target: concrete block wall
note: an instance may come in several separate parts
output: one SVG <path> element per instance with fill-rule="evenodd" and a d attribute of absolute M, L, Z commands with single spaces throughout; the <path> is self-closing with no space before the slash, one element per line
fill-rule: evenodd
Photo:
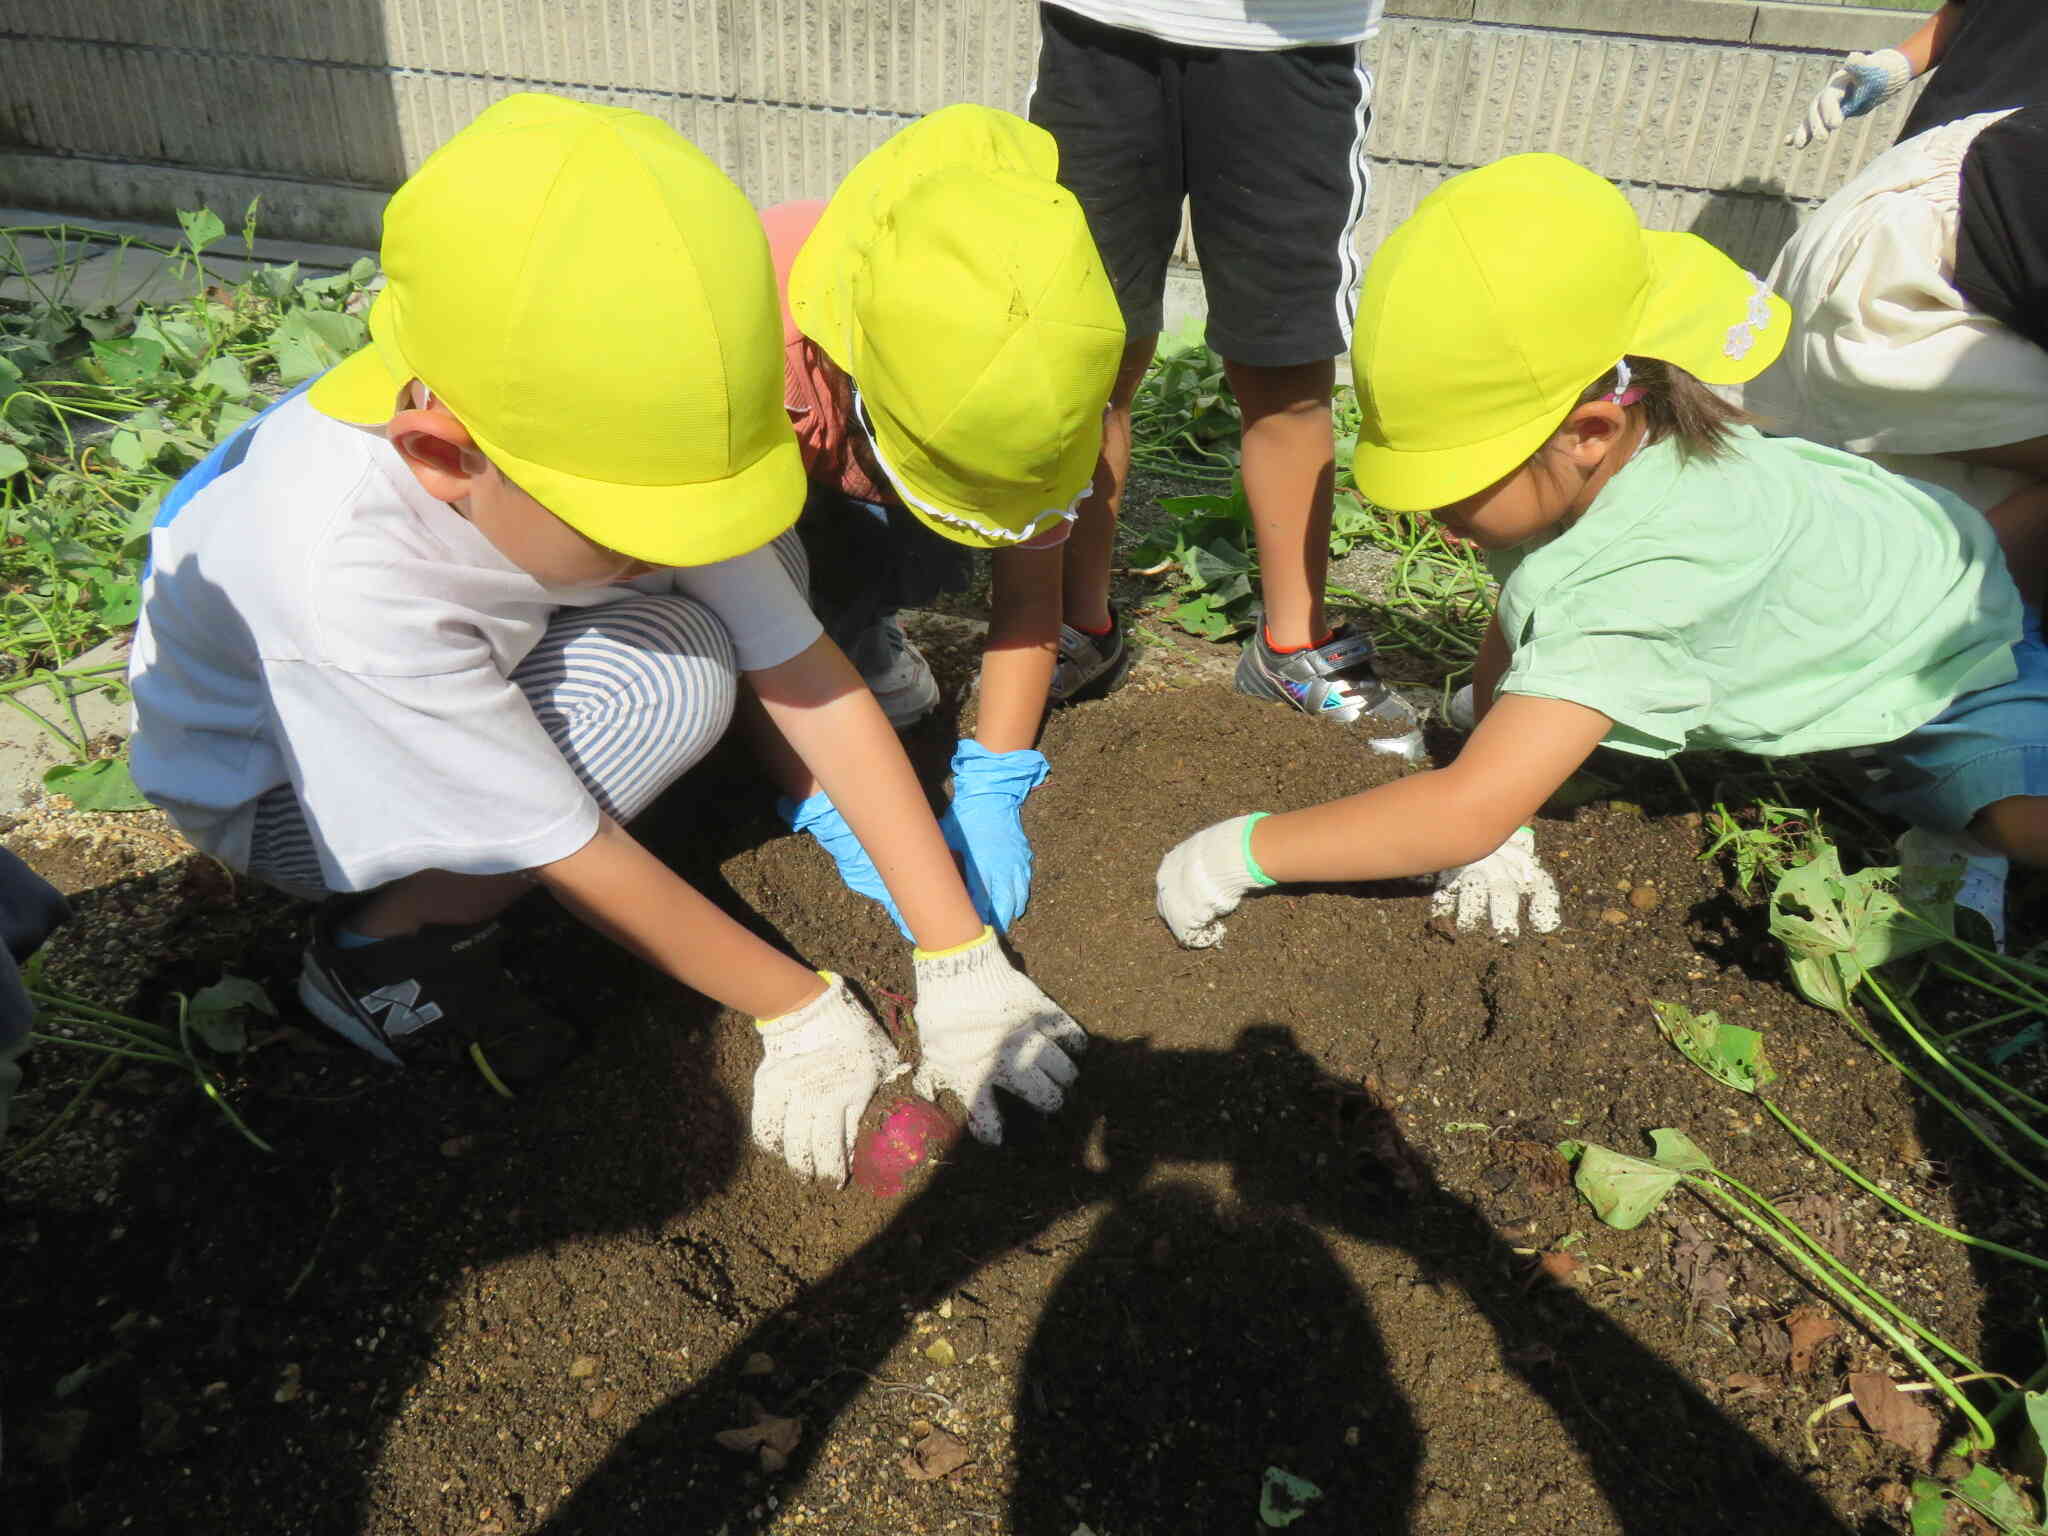
<path fill-rule="evenodd" d="M 493 99 L 537 87 L 639 108 L 667 119 L 714 156 L 757 202 L 826 194 L 852 162 L 913 116 L 962 98 L 1022 110 L 1034 66 L 1037 21 L 1028 0 L 115 0 L 0 0 L 0 204 L 160 221 L 174 208 L 208 204 L 231 215 L 260 193 L 266 234 L 373 246 L 383 197 L 428 152 Z M 1378 82 L 1367 248 L 1446 175 L 1520 149 L 1554 149 L 1621 181 L 1654 226 L 1698 230 L 1760 267 L 1798 217 L 1893 137 L 1905 106 L 1898 102 L 1809 151 L 1791 152 L 1780 141 L 1843 52 L 1896 42 L 1917 20 L 1899 11 L 1725 0 L 1396 0 L 1371 56 Z"/>

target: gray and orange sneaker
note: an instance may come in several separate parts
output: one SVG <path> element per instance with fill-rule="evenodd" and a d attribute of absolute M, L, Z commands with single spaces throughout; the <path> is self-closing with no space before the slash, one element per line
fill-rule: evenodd
<path fill-rule="evenodd" d="M 1357 725 L 1370 734 L 1377 749 L 1415 761 L 1421 757 L 1420 719 L 1413 707 L 1386 686 L 1373 665 L 1374 648 L 1370 639 L 1351 625 L 1341 626 L 1317 646 L 1281 653 L 1269 647 L 1262 617 L 1240 655 L 1233 682 L 1240 693 L 1290 704 L 1311 718 L 1334 724 Z"/>

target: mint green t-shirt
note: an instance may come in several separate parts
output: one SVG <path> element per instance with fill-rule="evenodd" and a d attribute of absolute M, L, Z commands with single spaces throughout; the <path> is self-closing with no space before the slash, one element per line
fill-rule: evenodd
<path fill-rule="evenodd" d="M 1768 439 L 1745 427 L 1723 459 L 1681 462 L 1675 439 L 1641 449 L 1568 530 L 1490 557 L 1502 588 L 1498 612 L 1511 655 L 1499 692 L 1573 701 L 1615 721 L 1603 744 L 1644 756 L 1667 757 L 1690 747 L 1782 755 L 1889 742 L 1926 723 L 1962 693 L 2011 680 L 2021 601 L 1986 519 L 1946 491 L 1891 474 L 1858 457 L 1798 439 Z"/>

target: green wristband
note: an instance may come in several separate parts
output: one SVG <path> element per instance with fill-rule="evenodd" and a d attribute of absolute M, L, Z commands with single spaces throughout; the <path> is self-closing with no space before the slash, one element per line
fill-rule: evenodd
<path fill-rule="evenodd" d="M 1265 874 L 1252 854 L 1251 841 L 1253 826 L 1271 813 L 1259 812 L 1249 814 L 1245 819 L 1242 836 L 1242 854 L 1247 873 L 1261 886 L 1272 886 L 1278 883 Z"/>

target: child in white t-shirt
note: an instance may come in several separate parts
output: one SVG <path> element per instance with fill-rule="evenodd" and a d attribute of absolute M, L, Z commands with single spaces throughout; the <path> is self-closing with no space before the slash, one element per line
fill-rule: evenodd
<path fill-rule="evenodd" d="M 1157 907 L 1182 943 L 1211 945 L 1244 895 L 1275 883 L 1379 880 L 1439 872 L 1440 904 L 1465 925 L 1514 934 L 1525 898 L 1538 931 L 1559 925 L 1558 894 L 1524 824 L 1597 745 L 1660 758 L 1697 745 L 1772 755 L 1871 746 L 1883 776 L 1869 798 L 1915 824 L 1970 836 L 2011 856 L 2048 864 L 2048 656 L 1986 519 L 1960 499 L 1819 444 L 1763 438 L 1706 387 L 1753 378 L 1786 344 L 1786 305 L 1697 236 L 1644 232 L 1619 189 L 1555 155 L 1522 155 L 1458 176 L 1430 195 L 1376 253 L 1360 304 L 1354 360 L 1364 418 L 1353 464 L 1360 488 L 1379 506 L 1425 512 L 1489 552 L 1502 594 L 1476 665 L 1477 729 L 1451 764 L 1320 806 L 1218 822 L 1174 847 L 1157 871 Z"/>
<path fill-rule="evenodd" d="M 803 471 L 781 402 L 777 289 L 760 223 L 734 186 L 673 130 L 642 114 L 529 94 L 498 102 L 427 161 L 387 208 L 383 255 L 389 282 L 370 316 L 372 344 L 257 422 L 224 469 L 156 529 L 134 664 L 136 780 L 200 846 L 232 865 L 303 894 L 332 893 L 307 949 L 300 997 L 321 1021 L 388 1062 L 451 1045 L 496 1080 L 536 1076 L 559 1062 L 562 1032 L 514 988 L 497 961 L 497 915 L 538 882 L 599 930 L 696 990 L 759 1020 L 766 1054 L 754 1080 L 753 1138 L 802 1173 L 844 1178 L 855 1124 L 876 1087 L 902 1069 L 894 1049 L 842 981 L 792 960 L 719 911 L 623 829 L 721 735 L 744 683 L 786 759 L 826 786 L 870 851 L 917 944 L 919 1092 L 957 1094 L 978 1137 L 1000 1140 L 993 1086 L 1056 1109 L 1085 1035 L 1006 959 L 973 907 L 894 731 L 807 607 L 792 526 L 804 499 Z"/>

